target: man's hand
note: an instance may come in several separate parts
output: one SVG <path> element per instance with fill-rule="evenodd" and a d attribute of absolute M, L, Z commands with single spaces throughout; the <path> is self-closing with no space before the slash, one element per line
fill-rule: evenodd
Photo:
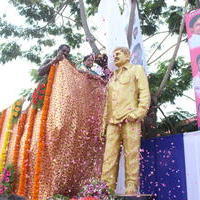
<path fill-rule="evenodd" d="M 100 141 L 103 143 L 107 142 L 106 141 L 106 133 L 107 125 L 103 125 L 102 129 L 100 133 Z"/>
<path fill-rule="evenodd" d="M 133 111 L 129 113 L 124 121 L 125 122 L 136 122 L 138 119 L 134 112 L 135 111 Z"/>
<path fill-rule="evenodd" d="M 125 120 L 125 123 L 127 119 L 127 122 L 135 122 L 137 120 L 128 115 Z"/>
<path fill-rule="evenodd" d="M 95 75 L 90 73 L 91 72 L 87 72 L 87 78 L 92 79 L 96 79 L 97 80 L 98 79 L 96 75 L 95 77 Z"/>
<path fill-rule="evenodd" d="M 62 54 L 64 53 L 59 53 L 55 58 L 53 61 L 53 64 L 57 64 L 57 63 L 65 58 L 66 57 Z"/>
<path fill-rule="evenodd" d="M 87 77 L 90 79 L 100 80 L 103 84 L 107 84 L 107 81 L 100 77 L 100 76 L 89 73 L 88 72 Z"/>

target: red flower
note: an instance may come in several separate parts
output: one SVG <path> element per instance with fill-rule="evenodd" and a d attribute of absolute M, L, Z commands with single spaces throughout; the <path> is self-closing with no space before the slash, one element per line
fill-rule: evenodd
<path fill-rule="evenodd" d="M 45 94 L 45 90 L 41 90 L 40 93 L 41 94 Z"/>
<path fill-rule="evenodd" d="M 41 83 L 41 88 L 45 88 L 46 86 L 47 85 L 43 83 L 42 85 Z"/>
<path fill-rule="evenodd" d="M 42 95 L 38 96 L 39 100 L 43 100 L 44 98 L 44 96 L 40 96 Z"/>

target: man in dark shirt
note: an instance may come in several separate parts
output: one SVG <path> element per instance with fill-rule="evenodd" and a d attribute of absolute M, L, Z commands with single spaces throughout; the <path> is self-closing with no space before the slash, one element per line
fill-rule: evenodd
<path fill-rule="evenodd" d="M 55 58 L 51 59 L 47 59 L 39 69 L 38 71 L 40 76 L 43 76 L 48 74 L 50 70 L 50 66 L 51 66 L 58 63 L 60 61 L 64 59 L 68 59 L 70 51 L 70 47 L 68 45 L 64 44 L 63 44 L 61 45 L 60 45 L 57 52 L 57 56 Z"/>

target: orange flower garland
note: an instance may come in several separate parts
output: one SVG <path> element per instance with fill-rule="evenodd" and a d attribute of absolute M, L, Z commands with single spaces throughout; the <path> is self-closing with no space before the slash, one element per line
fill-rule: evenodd
<path fill-rule="evenodd" d="M 17 168 L 17 164 L 19 155 L 20 144 L 21 138 L 23 134 L 26 120 L 27 116 L 27 112 L 23 112 L 21 115 L 18 125 L 17 133 L 14 149 L 13 164 L 13 165 L 15 169 Z"/>
<path fill-rule="evenodd" d="M 31 108 L 31 110 L 28 127 L 26 140 L 25 141 L 25 145 L 24 150 L 22 163 L 21 172 L 19 179 L 19 185 L 17 193 L 18 195 L 25 196 L 25 192 L 27 180 L 28 169 L 29 163 L 29 154 L 31 143 L 32 136 L 33 132 L 34 123 L 37 110 L 33 108 Z"/>
<path fill-rule="evenodd" d="M 39 192 L 39 187 L 41 168 L 42 160 L 42 156 L 44 151 L 45 143 L 46 125 L 49 108 L 50 102 L 50 98 L 52 90 L 53 83 L 56 70 L 56 68 L 55 66 L 51 66 L 50 73 L 49 73 L 47 85 L 44 99 L 44 103 L 42 108 L 41 121 L 40 127 L 39 138 L 38 144 L 36 157 L 34 170 L 34 174 L 32 192 L 32 200 L 38 200 Z"/>
<path fill-rule="evenodd" d="M 6 110 L 7 112 L 6 108 L 5 110 L 3 110 L 1 115 L 0 118 L 0 136 L 3 128 L 3 126 L 6 114 Z"/>

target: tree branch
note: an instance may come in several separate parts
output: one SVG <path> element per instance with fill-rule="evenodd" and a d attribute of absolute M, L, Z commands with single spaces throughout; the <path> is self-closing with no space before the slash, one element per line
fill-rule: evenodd
<path fill-rule="evenodd" d="M 163 111 L 159 106 L 158 108 L 159 110 L 166 120 L 166 121 L 170 128 L 169 129 L 171 130 L 171 134 L 172 133 L 176 133 L 176 131 L 173 126 L 171 122 L 166 116 Z M 173 131 L 174 132 L 172 132 L 172 131 Z"/>
<path fill-rule="evenodd" d="M 75 23 L 77 22 L 73 19 L 69 17 L 62 15 L 64 14 L 58 13 L 61 17 L 65 18 Z"/>
<path fill-rule="evenodd" d="M 195 102 L 196 102 L 194 99 L 188 96 L 183 94 L 183 96 Z"/>
<path fill-rule="evenodd" d="M 164 77 L 156 94 L 157 99 L 161 94 L 166 85 L 167 81 L 168 80 L 172 69 L 175 62 L 176 57 L 180 46 L 182 36 L 184 28 L 184 13 L 183 15 L 179 31 L 179 35 L 177 41 L 176 47 L 174 51 L 173 55 L 170 62 Z M 185 3 L 185 8 L 186 8 L 188 4 L 188 0 L 186 0 Z"/>
<path fill-rule="evenodd" d="M 156 58 L 157 59 L 155 59 L 151 62 L 146 64 L 150 65 L 155 62 L 159 59 L 164 55 L 166 54 L 164 53 L 166 53 L 170 50 L 175 46 L 177 45 L 177 43 L 175 44 L 170 47 Z M 181 42 L 186 41 L 186 37 L 185 39 L 181 40 Z"/>
<path fill-rule="evenodd" d="M 89 43 L 92 49 L 93 53 L 97 54 L 101 53 L 100 52 L 95 43 L 95 39 L 93 35 L 92 35 L 90 31 L 87 23 L 87 19 L 86 17 L 84 4 L 83 0 L 79 0 L 80 10 L 81 19 L 82 25 L 83 28 L 86 36 L 86 39 Z"/>
<path fill-rule="evenodd" d="M 101 45 L 103 49 L 107 49 L 106 48 L 95 36 L 95 40 Z"/>
<path fill-rule="evenodd" d="M 64 11 L 67 5 L 69 0 L 68 0 L 66 1 L 65 1 L 60 5 L 58 9 L 53 12 L 55 12 L 51 19 L 49 20 L 45 26 L 35 29 L 38 30 L 36 31 L 44 29 L 45 28 L 51 23 L 53 22 L 58 14 L 60 14 L 60 13 L 64 7 L 64 10 L 62 11 Z"/>
<path fill-rule="evenodd" d="M 169 32 L 167 36 L 165 36 L 165 37 L 160 43 L 151 55 L 147 61 L 147 64 L 149 62 L 152 57 L 160 47 L 163 43 L 168 37 L 170 34 Z"/>
<path fill-rule="evenodd" d="M 169 31 L 161 31 L 163 32 L 158 32 L 154 34 L 143 40 L 143 42 L 144 42 L 158 34 L 167 33 L 169 33 Z"/>

